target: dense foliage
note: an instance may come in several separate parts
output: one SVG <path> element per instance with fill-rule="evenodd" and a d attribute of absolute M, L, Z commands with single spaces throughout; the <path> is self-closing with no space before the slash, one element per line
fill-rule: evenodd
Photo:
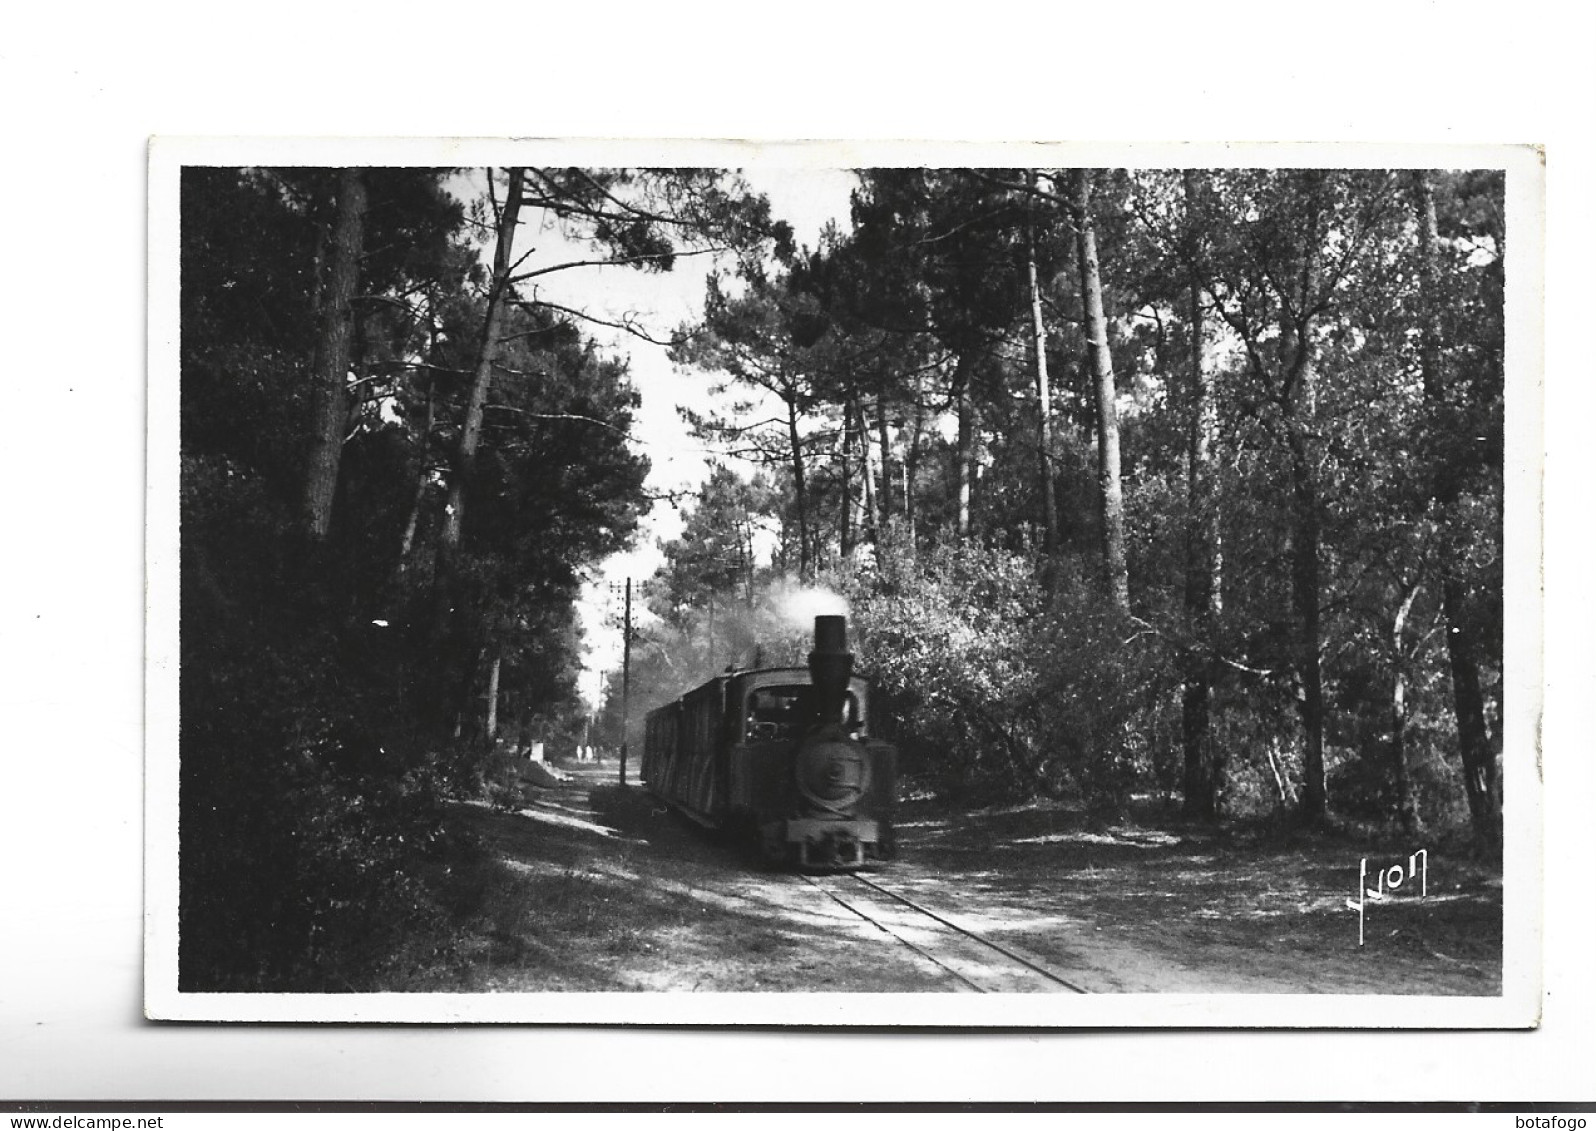
<path fill-rule="evenodd" d="M 396 973 L 448 964 L 458 895 L 449 874 L 469 853 L 444 835 L 443 799 L 483 791 L 495 738 L 538 738 L 583 709 L 574 689 L 579 643 L 574 606 L 584 569 L 627 544 L 645 503 L 646 463 L 625 441 L 638 400 L 623 359 L 600 353 L 575 312 L 541 302 L 527 284 L 532 277 L 606 261 L 657 272 L 700 244 L 750 250 L 773 238 L 764 201 L 715 171 L 513 170 L 471 174 L 425 169 L 187 169 L 181 183 L 182 566 L 180 984 L 186 990 L 340 990 L 391 984 Z M 534 260 L 520 278 L 503 269 L 532 255 L 513 248 L 518 219 L 540 215 L 561 230 L 570 258 Z"/>
<path fill-rule="evenodd" d="M 849 231 L 834 227 L 789 261 L 711 281 L 704 321 L 686 329 L 676 357 L 725 394 L 722 412 L 684 414 L 697 434 L 761 469 L 740 497 L 729 472 L 716 472 L 683 538 L 667 546 L 660 616 L 640 647 L 644 687 L 669 696 L 734 656 L 702 656 L 706 610 L 717 603 L 770 621 L 783 579 L 833 589 L 851 600 L 862 659 L 886 693 L 908 771 L 947 793 L 985 798 L 1070 797 L 1121 810 L 1139 793 L 1163 797 L 1198 821 L 1250 814 L 1470 826 L 1482 847 L 1499 837 L 1502 438 L 1502 178 L 1498 173 L 1361 170 L 1103 171 L 1099 170 L 862 170 Z M 694 526 L 711 514 L 710 531 L 773 529 L 772 553 L 756 562 Z"/>

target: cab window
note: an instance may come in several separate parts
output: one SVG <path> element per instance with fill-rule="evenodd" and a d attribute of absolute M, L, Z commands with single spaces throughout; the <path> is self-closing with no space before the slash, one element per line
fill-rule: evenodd
<path fill-rule="evenodd" d="M 747 696 L 744 732 L 745 740 L 760 742 L 793 740 L 801 736 L 810 722 L 812 688 L 808 685 L 783 685 L 755 689 Z M 851 731 L 859 728 L 859 705 L 851 688 L 845 699 L 846 723 Z"/>

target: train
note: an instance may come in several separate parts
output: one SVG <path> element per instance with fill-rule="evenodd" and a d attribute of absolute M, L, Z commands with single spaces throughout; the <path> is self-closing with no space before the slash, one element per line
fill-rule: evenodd
<path fill-rule="evenodd" d="M 728 670 L 647 714 L 641 777 L 649 791 L 694 821 L 752 845 L 766 866 L 838 871 L 870 868 L 895 856 L 896 748 L 872 736 L 871 681 L 854 673 L 844 616 L 817 616 L 808 667 L 758 667 Z"/>

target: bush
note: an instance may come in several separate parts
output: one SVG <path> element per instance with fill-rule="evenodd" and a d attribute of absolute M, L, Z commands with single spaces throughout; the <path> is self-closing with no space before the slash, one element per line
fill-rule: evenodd
<path fill-rule="evenodd" d="M 1029 548 L 1013 551 L 967 543 L 938 544 L 920 557 L 884 555 L 873 572 L 851 580 L 850 592 L 862 664 L 877 678 L 883 709 L 894 716 L 905 774 L 923 774 L 943 793 L 973 802 L 1067 796 L 1110 809 L 1123 809 L 1135 788 L 1166 787 L 1176 778 L 1179 711 L 1172 659 L 1158 634 L 1115 614 L 1088 584 L 1058 565 L 1051 598 L 1041 585 L 1039 556 Z"/>
<path fill-rule="evenodd" d="M 854 579 L 850 590 L 859 663 L 876 678 L 886 711 L 893 715 L 905 773 L 921 772 L 943 793 L 967 797 L 972 793 L 1031 793 L 1037 788 L 1029 755 L 1030 740 L 1021 711 L 1034 699 L 1034 672 L 1026 661 L 1025 626 L 1034 617 L 1039 601 L 1030 558 L 966 543 L 936 546 L 921 559 L 884 555 L 875 573 Z"/>
<path fill-rule="evenodd" d="M 440 851 L 442 811 L 437 780 L 417 749 L 384 739 L 384 730 L 352 704 L 330 693 L 346 672 L 309 649 L 281 651 L 268 645 L 184 665 L 181 753 L 180 984 L 186 991 L 355 989 L 385 966 L 408 933 L 437 923 L 439 911 L 413 866 Z"/>
<path fill-rule="evenodd" d="M 1167 791 L 1177 787 L 1181 775 L 1180 688 L 1176 658 L 1167 642 L 1149 626 L 1121 616 L 1100 597 L 1078 582 L 1061 589 L 1035 643 L 1041 689 L 1036 709 L 1053 768 L 1074 793 L 1096 808 L 1123 813 L 1134 790 Z"/>
<path fill-rule="evenodd" d="M 184 576 L 181 649 L 179 986 L 186 991 L 340 990 L 368 987 L 406 951 L 409 936 L 436 931 L 444 919 L 426 868 L 451 850 L 442 840 L 441 778 L 436 760 L 417 740 L 403 682 L 404 652 L 373 628 L 332 616 L 334 603 L 314 580 L 314 564 L 283 551 L 285 522 L 263 494 L 247 495 L 248 506 L 213 505 L 216 494 L 239 492 L 238 477 L 196 470 L 186 483 L 183 545 Z"/>

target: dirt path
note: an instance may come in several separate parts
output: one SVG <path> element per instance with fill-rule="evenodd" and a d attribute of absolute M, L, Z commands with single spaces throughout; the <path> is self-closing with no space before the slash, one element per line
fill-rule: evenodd
<path fill-rule="evenodd" d="M 1488 994 L 1500 993 L 1501 891 L 1499 880 L 1431 850 L 1425 859 L 1425 896 L 1366 902 L 1364 946 L 1358 946 L 1358 913 L 1347 908 L 1364 857 L 1372 870 L 1408 858 L 1392 848 L 1325 839 L 1276 847 L 1212 835 L 1183 837 L 1149 829 L 1091 827 L 1079 814 L 1040 806 L 960 815 L 915 802 L 900 814 L 900 859 L 875 875 L 882 883 L 967 929 L 1034 958 L 1089 992 Z M 488 901 L 485 943 L 461 990 L 970 991 L 972 982 L 1018 992 L 1040 987 L 1018 977 L 1013 960 L 977 945 L 939 966 L 935 925 L 898 907 L 869 921 L 802 877 L 758 871 L 733 845 L 718 843 L 635 787 L 620 788 L 612 766 L 568 769 L 572 779 L 554 788 L 529 790 L 515 814 L 462 806 L 456 814 L 507 864 L 513 878 Z"/>

